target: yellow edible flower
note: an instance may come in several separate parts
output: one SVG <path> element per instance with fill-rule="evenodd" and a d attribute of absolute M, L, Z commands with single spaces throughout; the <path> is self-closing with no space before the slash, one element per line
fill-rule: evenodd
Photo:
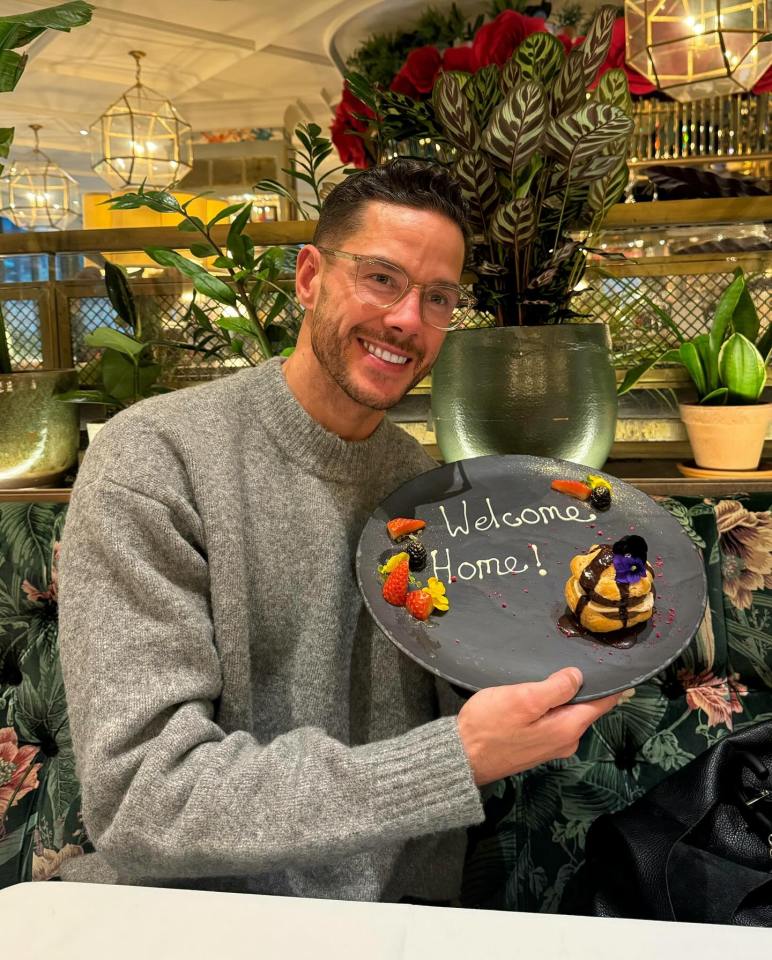
<path fill-rule="evenodd" d="M 390 573 L 394 570 L 396 566 L 404 560 L 409 560 L 409 555 L 405 552 L 401 552 L 394 555 L 383 565 L 379 567 L 379 573 L 388 575 Z"/>
<path fill-rule="evenodd" d="M 611 490 L 612 488 L 610 482 L 604 478 L 598 475 L 593 475 L 591 474 L 587 476 L 587 482 L 593 490 L 597 487 L 605 487 Z"/>
<path fill-rule="evenodd" d="M 446 587 L 437 577 L 429 577 L 426 588 L 432 598 L 435 609 L 443 612 L 449 610 L 449 601 L 446 595 Z"/>

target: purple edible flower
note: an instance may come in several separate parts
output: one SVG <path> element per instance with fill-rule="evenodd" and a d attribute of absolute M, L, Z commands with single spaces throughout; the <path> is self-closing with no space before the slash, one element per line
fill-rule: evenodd
<path fill-rule="evenodd" d="M 629 554 L 619 554 L 615 553 L 613 557 L 613 562 L 616 573 L 616 580 L 620 583 L 632 584 L 637 582 L 646 574 L 646 567 L 645 562 L 640 559 Z"/>

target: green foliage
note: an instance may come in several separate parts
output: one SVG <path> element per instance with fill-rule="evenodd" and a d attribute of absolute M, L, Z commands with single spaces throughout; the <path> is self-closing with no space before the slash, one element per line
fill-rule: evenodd
<path fill-rule="evenodd" d="M 302 219 L 318 218 L 322 203 L 321 191 L 325 183 L 330 177 L 344 169 L 344 165 L 339 165 L 322 173 L 318 172 L 324 161 L 332 154 L 333 148 L 329 139 L 321 136 L 321 128 L 315 123 L 299 125 L 294 132 L 301 144 L 301 149 L 297 151 L 290 167 L 281 169 L 295 181 L 299 180 L 309 185 L 314 194 L 314 201 L 300 203 L 296 195 L 278 182 L 270 179 L 263 179 L 256 185 L 256 189 L 277 193 L 288 199 L 296 208 Z"/>
<path fill-rule="evenodd" d="M 686 340 L 669 315 L 643 296 L 639 301 L 653 308 L 661 321 L 676 339 L 678 346 L 629 370 L 618 390 L 620 396 L 632 389 L 644 374 L 657 364 L 679 362 L 685 367 L 696 388 L 699 402 L 706 405 L 727 404 L 743 405 L 760 402 L 767 379 L 766 367 L 772 351 L 772 324 L 757 342 L 760 323 L 742 269 L 738 267 L 734 272 L 734 278 L 723 291 L 715 310 L 709 332 Z"/>
<path fill-rule="evenodd" d="M 17 15 L 0 17 L 0 93 L 12 92 L 18 83 L 27 62 L 27 55 L 18 53 L 17 49 L 27 45 L 49 29 L 67 32 L 90 21 L 93 6 L 81 0 L 74 0 L 60 5 Z M 10 353 L 3 315 L 0 309 L 0 374 L 11 374 Z M 14 134 L 13 128 L 0 128 L 0 176 L 3 172 L 3 161 L 8 157 Z"/>
<path fill-rule="evenodd" d="M 442 145 L 438 158 L 453 168 L 472 211 L 474 237 L 470 267 L 477 277 L 473 290 L 482 309 L 494 313 L 500 325 L 554 323 L 572 318 L 571 298 L 585 267 L 586 250 L 610 207 L 619 200 L 627 183 L 626 151 L 633 128 L 631 100 L 623 71 L 607 73 L 593 98 L 588 100 L 588 88 L 608 52 L 617 8 L 603 6 L 597 11 L 585 40 L 566 57 L 562 44 L 548 33 L 531 34 L 520 44 L 505 67 L 488 66 L 483 80 L 461 73 L 440 73 L 430 100 L 416 102 L 370 83 L 365 75 L 354 73 L 348 79 L 351 91 L 374 111 L 376 117 L 365 137 L 379 145 L 394 141 L 426 138 Z"/>

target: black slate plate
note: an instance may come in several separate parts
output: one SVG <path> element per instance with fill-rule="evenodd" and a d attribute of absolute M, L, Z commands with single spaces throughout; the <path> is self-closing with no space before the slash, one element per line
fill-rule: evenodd
<path fill-rule="evenodd" d="M 525 456 L 488 456 L 444 465 L 401 486 L 376 508 L 361 534 L 356 557 L 357 579 L 367 607 L 380 628 L 406 654 L 433 673 L 469 691 L 500 684 L 540 680 L 563 666 L 579 666 L 585 679 L 576 702 L 598 698 L 642 683 L 669 665 L 691 641 L 703 618 L 706 601 L 706 581 L 701 555 L 676 518 L 639 490 L 596 470 L 564 461 Z M 556 624 L 566 609 L 562 588 L 570 575 L 569 559 L 598 542 L 613 542 L 632 531 L 647 540 L 657 593 L 654 615 L 629 649 L 619 649 L 589 637 L 566 637 Z M 421 535 L 429 557 L 426 570 L 414 575 L 424 583 L 434 572 L 446 585 L 451 609 L 422 623 L 384 600 L 378 566 L 399 549 L 388 537 L 386 522 L 397 516 L 421 518 L 428 524 Z M 604 512 L 550 489 L 552 478 L 583 480 L 589 472 L 606 476 L 613 486 L 612 506 Z"/>

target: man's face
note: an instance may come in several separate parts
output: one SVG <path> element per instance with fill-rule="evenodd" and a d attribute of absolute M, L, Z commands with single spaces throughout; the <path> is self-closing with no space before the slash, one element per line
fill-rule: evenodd
<path fill-rule="evenodd" d="M 355 402 L 373 410 L 384 410 L 393 406 L 428 373 L 436 359 L 446 332 L 423 321 L 421 315 L 421 291 L 413 288 L 395 305 L 384 308 L 361 302 L 355 290 L 357 263 L 324 255 L 316 252 L 321 272 L 315 300 L 306 321 L 310 323 L 311 345 L 318 362 L 343 391 Z M 363 212 L 361 228 L 337 242 L 335 247 L 346 252 L 387 261 L 402 268 L 411 281 L 419 283 L 459 283 L 464 259 L 464 241 L 459 227 L 441 214 L 371 201 Z"/>

